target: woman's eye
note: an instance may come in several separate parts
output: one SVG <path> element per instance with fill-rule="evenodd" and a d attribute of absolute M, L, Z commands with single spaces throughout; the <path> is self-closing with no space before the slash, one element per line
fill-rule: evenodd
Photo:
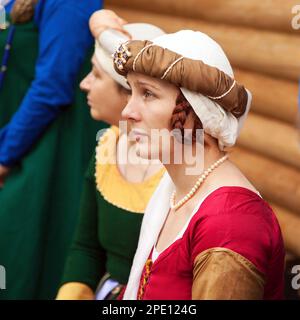
<path fill-rule="evenodd" d="M 144 95 L 145 98 L 152 97 L 154 96 L 152 92 L 148 90 L 145 90 Z"/>

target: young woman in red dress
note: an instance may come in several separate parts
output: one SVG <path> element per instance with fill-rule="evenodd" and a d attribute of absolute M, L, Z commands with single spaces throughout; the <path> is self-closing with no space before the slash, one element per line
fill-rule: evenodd
<path fill-rule="evenodd" d="M 115 54 L 114 66 L 119 74 L 126 76 L 132 91 L 131 97 L 122 114 L 131 123 L 133 136 L 137 143 L 137 153 L 144 158 L 156 157 L 162 161 L 167 171 L 147 207 L 142 226 L 138 245 L 124 299 L 283 299 L 284 277 L 284 248 L 280 228 L 271 208 L 238 168 L 229 160 L 226 148 L 233 146 L 251 105 L 251 93 L 235 80 L 231 66 L 221 47 L 207 35 L 189 30 L 179 32 L 162 36 L 150 41 L 130 41 L 122 45 Z M 185 159 L 186 149 L 196 154 L 197 170 L 191 171 L 191 163 Z M 154 129 L 159 129 L 161 140 L 155 138 Z M 178 150 L 178 145 L 186 147 Z"/>

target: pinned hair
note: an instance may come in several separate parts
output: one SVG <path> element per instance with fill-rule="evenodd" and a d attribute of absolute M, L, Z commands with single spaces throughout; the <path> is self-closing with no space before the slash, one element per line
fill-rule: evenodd
<path fill-rule="evenodd" d="M 181 90 L 176 99 L 176 105 L 173 111 L 173 113 L 170 121 L 172 129 L 176 129 L 180 130 L 181 134 L 182 143 L 184 143 L 184 127 L 187 117 L 188 117 L 190 113 L 194 120 L 194 123 L 192 135 L 192 141 L 195 142 L 196 140 L 196 130 L 199 129 L 203 129 L 203 126 L 201 121 L 197 115 L 188 101 L 182 93 Z"/>

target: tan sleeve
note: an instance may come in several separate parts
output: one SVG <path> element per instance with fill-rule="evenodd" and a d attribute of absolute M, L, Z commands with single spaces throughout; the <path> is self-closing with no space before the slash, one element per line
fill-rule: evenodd
<path fill-rule="evenodd" d="M 70 282 L 61 286 L 59 290 L 57 295 L 56 300 L 94 300 L 95 298 L 94 293 L 89 286 L 86 285 L 82 283 L 74 282 Z"/>
<path fill-rule="evenodd" d="M 264 276 L 255 266 L 255 265 L 241 255 L 231 250 L 224 248 L 212 248 L 200 253 L 194 260 L 193 275 L 192 298 L 194 300 L 258 300 L 263 298 L 265 281 Z"/>

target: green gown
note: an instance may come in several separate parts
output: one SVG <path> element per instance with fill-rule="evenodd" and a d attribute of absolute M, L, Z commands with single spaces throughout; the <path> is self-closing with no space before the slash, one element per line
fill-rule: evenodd
<path fill-rule="evenodd" d="M 73 104 L 64 110 L 59 116 L 47 129 L 30 151 L 12 171 L 6 180 L 4 188 L 0 190 L 0 264 L 6 268 L 6 290 L 0 290 L 0 299 L 51 299 L 55 297 L 61 279 L 66 253 L 69 247 L 77 219 L 79 202 L 84 173 L 96 143 L 96 134 L 105 124 L 93 121 L 90 117 L 85 96 L 78 88 Z M 10 119 L 19 106 L 34 77 L 34 68 L 38 53 L 38 30 L 31 21 L 30 23 L 17 25 L 3 88 L 0 92 L 0 128 L 8 123 Z M 80 80 L 91 68 L 89 63 L 91 55 L 89 55 L 78 78 L 77 88 Z M 0 58 L 1 60 L 8 31 L 1 31 L 0 36 Z"/>
<path fill-rule="evenodd" d="M 76 231 L 66 264 L 62 284 L 70 282 L 77 282 L 87 284 L 94 292 L 102 277 L 108 273 L 111 278 L 122 284 L 127 283 L 133 259 L 137 246 L 140 229 L 144 211 L 165 170 L 161 169 L 151 177 L 140 183 L 132 183 L 125 180 L 119 171 L 115 163 L 109 164 L 104 161 L 104 155 L 109 155 L 114 163 L 116 158 L 116 144 L 111 143 L 104 147 L 103 141 L 117 141 L 119 133 L 117 127 L 112 127 L 106 131 L 98 145 L 96 155 L 91 160 L 85 179 L 81 201 L 79 219 Z M 110 139 L 115 134 L 116 140 Z"/>

